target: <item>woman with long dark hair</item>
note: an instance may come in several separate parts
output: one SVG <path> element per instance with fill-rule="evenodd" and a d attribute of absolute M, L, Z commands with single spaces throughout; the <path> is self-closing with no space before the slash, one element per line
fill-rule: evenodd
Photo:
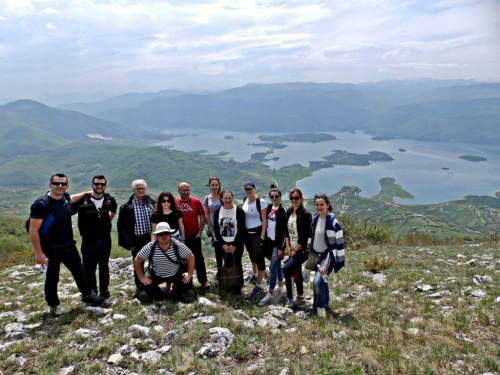
<path fill-rule="evenodd" d="M 266 238 L 268 252 L 271 253 L 271 262 L 269 266 L 270 274 L 270 279 L 269 290 L 265 297 L 257 304 L 263 306 L 271 302 L 275 291 L 285 292 L 283 283 L 282 260 L 285 254 L 286 242 L 285 240 L 287 227 L 286 216 L 286 209 L 281 203 L 281 198 L 282 194 L 276 185 L 272 184 L 269 192 L 269 196 L 272 203 L 267 206 L 267 229 Z M 278 281 L 278 288 L 275 287 Z"/>
<path fill-rule="evenodd" d="M 230 267 L 234 266 L 242 267 L 242 257 L 244 249 L 245 225 L 245 214 L 243 209 L 233 204 L 234 197 L 232 191 L 225 189 L 220 192 L 220 198 L 222 202 L 222 206 L 214 213 L 214 234 L 224 253 L 224 267 Z M 237 294 L 241 294 L 241 287 L 230 292 Z M 241 275 L 241 284 L 243 284 L 243 275 Z"/>
<path fill-rule="evenodd" d="M 321 259 L 318 265 L 318 270 L 313 281 L 313 290 L 314 294 L 313 307 L 316 310 L 318 317 L 326 318 L 326 309 L 329 303 L 329 288 L 327 276 L 334 270 L 336 274 L 344 265 L 345 261 L 345 256 L 343 242 L 343 231 L 335 216 L 329 199 L 326 194 L 321 193 L 314 196 L 314 203 L 316 211 L 312 219 L 311 228 L 311 252 L 315 252 Z"/>
<path fill-rule="evenodd" d="M 168 191 L 163 191 L 159 195 L 154 209 L 151 214 L 150 220 L 152 228 L 151 241 L 156 240 L 156 236 L 152 233 L 156 231 L 157 224 L 161 222 L 167 222 L 171 229 L 175 230 L 171 236 L 181 241 L 185 241 L 184 226 L 182 220 L 182 212 L 178 208 L 175 202 L 175 199 L 172 193 Z"/>
<path fill-rule="evenodd" d="M 205 197 L 202 204 L 205 212 L 205 220 L 207 224 L 207 234 L 211 239 L 211 244 L 214 249 L 216 259 L 217 267 L 221 269 L 223 262 L 223 251 L 220 243 L 218 242 L 214 233 L 214 215 L 217 210 L 221 207 L 222 203 L 219 196 L 221 189 L 221 185 L 220 181 L 218 177 L 210 177 L 207 186 L 210 190 L 210 194 Z"/>
<path fill-rule="evenodd" d="M 288 250 L 289 258 L 283 268 L 286 284 L 287 298 L 285 306 L 290 308 L 294 308 L 293 293 L 294 275 L 296 275 L 295 283 L 297 290 L 297 296 L 295 300 L 295 304 L 301 304 L 305 302 L 303 284 L 302 265 L 307 258 L 307 243 L 311 226 L 312 217 L 310 212 L 303 207 L 304 199 L 301 190 L 297 188 L 292 188 L 288 194 L 292 206 L 287 211 L 286 220 L 287 218 L 286 247 Z"/>

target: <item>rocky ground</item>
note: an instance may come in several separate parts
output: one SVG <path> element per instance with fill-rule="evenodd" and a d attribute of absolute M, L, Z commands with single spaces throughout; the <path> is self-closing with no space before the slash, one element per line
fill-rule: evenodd
<path fill-rule="evenodd" d="M 130 258 L 110 260 L 112 270 L 111 291 L 112 297 L 99 307 L 85 306 L 69 273 L 63 268 L 59 289 L 64 315 L 54 318 L 49 315 L 43 299 L 43 277 L 35 265 L 21 265 L 2 271 L 0 314 L 0 372 L 7 373 L 61 374 L 78 373 L 128 374 L 137 373 L 190 374 L 348 374 L 377 373 L 500 373 L 500 336 L 498 326 L 500 319 L 500 252 L 498 248 L 482 246 L 457 247 L 369 249 L 348 253 L 347 266 L 338 275 L 330 277 L 331 303 L 325 320 L 313 315 L 310 282 L 306 288 L 307 300 L 305 305 L 292 309 L 284 307 L 284 295 L 279 293 L 269 306 L 257 307 L 257 300 L 247 298 L 252 286 L 246 286 L 241 297 L 218 292 L 215 285 L 208 291 L 195 287 L 192 303 L 146 303 L 144 298 L 135 299 Z M 364 270 L 363 262 L 375 252 L 393 256 L 396 261 L 394 267 L 374 275 Z M 209 274 L 213 280 L 215 274 L 214 261 L 208 260 Z M 245 277 L 250 274 L 250 264 L 245 263 Z M 309 280 L 315 275 L 307 273 L 304 279 Z"/>

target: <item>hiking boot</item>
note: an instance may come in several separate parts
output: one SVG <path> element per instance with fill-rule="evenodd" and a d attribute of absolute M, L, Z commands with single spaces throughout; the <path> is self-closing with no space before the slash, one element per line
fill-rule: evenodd
<path fill-rule="evenodd" d="M 93 291 L 92 293 L 86 296 L 82 297 L 81 302 L 88 304 L 91 304 L 95 306 L 102 304 L 104 302 L 105 298 L 101 296 L 97 296 Z"/>
<path fill-rule="evenodd" d="M 306 301 L 304 296 L 297 296 L 295 299 L 295 305 L 299 306 L 303 305 Z"/>
<path fill-rule="evenodd" d="M 252 273 L 252 276 L 245 282 L 248 284 L 253 284 L 255 283 L 257 279 L 257 275 L 253 275 Z"/>
<path fill-rule="evenodd" d="M 260 294 L 260 293 L 264 293 L 263 287 L 260 285 L 255 285 L 255 286 L 250 294 L 250 296 L 254 296 Z"/>
<path fill-rule="evenodd" d="M 63 310 L 58 306 L 51 306 L 49 310 L 49 314 L 54 317 L 61 316 L 63 314 Z"/>
<path fill-rule="evenodd" d="M 104 298 L 106 300 L 110 298 L 111 296 L 109 291 L 107 290 L 103 292 L 101 292 L 99 296 Z"/>
<path fill-rule="evenodd" d="M 258 306 L 261 307 L 265 306 L 271 303 L 273 299 L 273 295 L 269 293 L 267 293 L 265 297 L 258 303 Z"/>
<path fill-rule="evenodd" d="M 289 298 L 286 299 L 285 307 L 293 309 L 294 305 L 293 299 Z"/>
<path fill-rule="evenodd" d="M 317 316 L 321 318 L 325 318 L 326 316 L 326 309 L 323 307 L 317 307 Z"/>

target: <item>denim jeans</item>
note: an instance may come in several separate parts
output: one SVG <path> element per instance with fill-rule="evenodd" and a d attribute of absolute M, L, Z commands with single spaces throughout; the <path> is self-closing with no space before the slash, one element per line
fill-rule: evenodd
<path fill-rule="evenodd" d="M 277 254 L 278 249 L 274 246 L 273 250 L 271 262 L 269 266 L 270 274 L 270 281 L 269 290 L 274 290 L 277 281 L 283 281 L 282 264 L 282 260 L 278 259 Z"/>
<path fill-rule="evenodd" d="M 324 282 L 319 270 L 314 277 L 313 284 L 313 292 L 314 294 L 313 307 L 328 307 L 329 301 L 329 288 L 328 284 Z M 322 267 L 326 261 L 326 257 L 320 261 L 320 267 Z"/>

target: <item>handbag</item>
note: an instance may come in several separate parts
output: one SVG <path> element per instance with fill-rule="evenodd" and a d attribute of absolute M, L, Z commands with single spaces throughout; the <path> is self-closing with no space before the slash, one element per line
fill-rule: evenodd
<path fill-rule="evenodd" d="M 233 265 L 229 267 L 224 266 L 218 269 L 217 280 L 218 278 L 219 288 L 228 291 L 233 290 L 237 290 L 241 289 L 244 285 L 243 272 L 243 267 L 234 265 L 234 254 L 231 254 L 233 258 Z M 228 254 L 226 253 L 224 261 L 225 265 Z"/>
<path fill-rule="evenodd" d="M 317 271 L 317 267 L 318 265 L 321 261 L 323 257 L 321 253 L 321 255 L 311 250 L 308 255 L 307 260 L 307 261 L 304 267 L 309 270 L 313 271 Z"/>

